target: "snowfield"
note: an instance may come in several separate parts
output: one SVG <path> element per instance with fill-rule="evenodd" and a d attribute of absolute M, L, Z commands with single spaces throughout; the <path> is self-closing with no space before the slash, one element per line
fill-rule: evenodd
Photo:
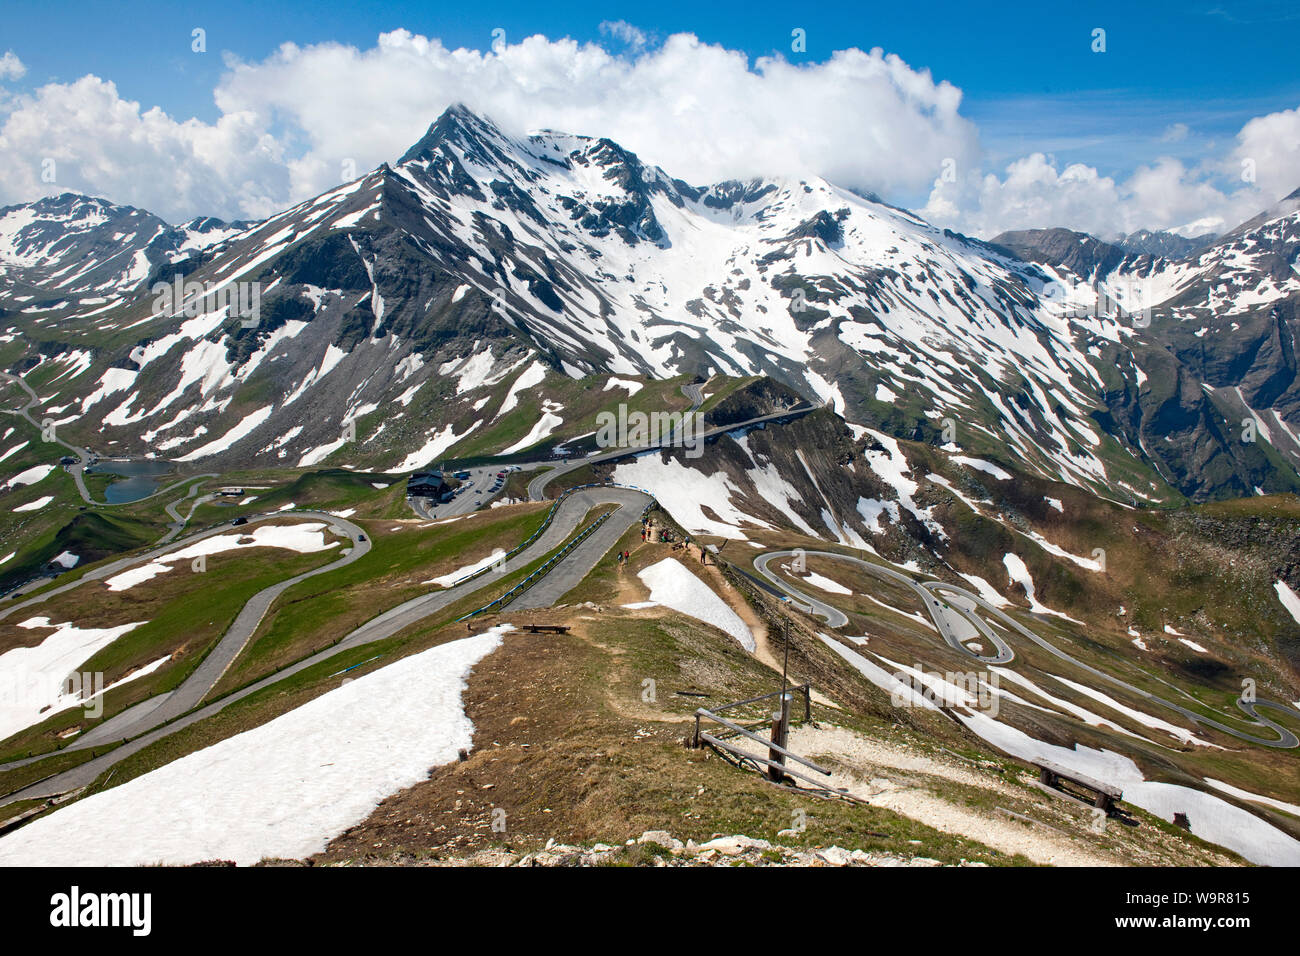
<path fill-rule="evenodd" d="M 766 523 L 743 513 L 732 502 L 731 495 L 736 489 L 725 474 L 718 472 L 707 473 L 687 466 L 675 458 L 664 460 L 658 452 L 652 452 L 616 466 L 611 477 L 613 482 L 648 489 L 684 528 L 694 534 L 709 534 L 736 540 L 747 540 L 740 526 L 742 522 L 768 528 Z M 711 518 L 703 512 L 702 506 L 707 506 L 718 518 Z"/>
<path fill-rule="evenodd" d="M 632 380 L 625 380 L 615 377 L 611 377 L 605 384 L 603 391 L 608 391 L 614 388 L 621 388 L 627 390 L 629 398 L 635 396 L 643 387 L 642 383 Z"/>
<path fill-rule="evenodd" d="M 246 416 L 236 425 L 223 435 L 188 453 L 177 458 L 177 462 L 187 462 L 214 455 L 227 450 L 253 431 L 270 417 L 273 409 L 270 405 Z"/>
<path fill-rule="evenodd" d="M 1164 731 L 1183 744 L 1210 747 L 1218 750 L 1223 748 L 1205 741 L 1186 729 L 1162 719 L 1125 705 L 1106 694 L 1086 685 L 1072 681 L 1058 675 L 1049 675 L 1059 682 L 1115 711 L 1124 714 L 1147 727 Z"/>
<path fill-rule="evenodd" d="M 1300 624 L 1300 597 L 1285 581 L 1279 580 L 1275 582 L 1275 589 L 1281 603 L 1296 622 Z"/>
<path fill-rule="evenodd" d="M 0 865 L 85 866 L 180 864 L 223 858 L 246 866 L 268 857 L 302 858 L 324 850 L 331 839 L 365 819 L 382 799 L 427 779 L 429 769 L 456 759 L 458 750 L 472 746 L 473 727 L 463 710 L 462 696 L 470 670 L 500 645 L 508 623 L 484 633 L 435 647 L 357 678 L 276 719 L 57 811 L 0 840 Z"/>
<path fill-rule="evenodd" d="M 475 421 L 463 434 L 455 435 L 453 423 L 449 423 L 441 430 L 435 430 L 429 437 L 424 446 L 409 454 L 391 470 L 398 472 L 407 472 L 426 467 L 440 457 L 444 451 L 466 437 L 480 425 L 482 421 Z"/>
<path fill-rule="evenodd" d="M 39 510 L 47 505 L 53 500 L 53 496 L 44 496 L 26 504 L 14 507 L 11 511 L 18 512 L 23 512 Z"/>
<path fill-rule="evenodd" d="M 54 469 L 55 465 L 35 465 L 15 475 L 0 487 L 0 491 L 9 490 L 20 486 L 33 485 L 47 477 Z"/>
<path fill-rule="evenodd" d="M 0 462 L 4 461 L 28 445 L 29 441 L 22 441 L 17 445 L 12 447 L 0 454 Z"/>
<path fill-rule="evenodd" d="M 63 681 L 100 650 L 145 622 L 135 622 L 111 628 L 80 628 L 71 622 L 53 624 L 46 616 L 23 620 L 16 626 L 31 630 L 51 629 L 50 633 L 35 647 L 17 647 L 0 654 L 0 739 L 6 738 L 90 697 L 91 687 L 68 690 Z"/>
<path fill-rule="evenodd" d="M 260 525 L 247 532 L 221 534 L 206 538 L 140 566 L 131 568 L 105 580 L 105 585 L 109 591 L 124 591 L 171 570 L 169 564 L 188 561 L 198 557 L 212 555 L 232 550 L 265 547 L 279 548 L 300 553 L 315 553 L 337 547 L 338 541 L 327 542 L 325 536 L 326 525 L 321 522 L 306 522 L 292 525 Z"/>
<path fill-rule="evenodd" d="M 504 558 L 505 554 L 504 550 L 498 548 L 494 552 L 475 562 L 438 577 L 422 582 L 426 584 L 436 584 L 444 588 L 449 588 L 462 578 L 479 571 L 490 566 L 495 562 Z"/>
<path fill-rule="evenodd" d="M 973 586 L 981 598 L 996 607 L 1006 607 L 1010 603 L 985 579 L 976 575 L 957 572 L 960 576 Z"/>
<path fill-rule="evenodd" d="M 545 377 L 546 367 L 541 361 L 533 361 L 515 380 L 510 387 L 497 413 L 497 418 L 513 409 L 518 403 L 518 397 L 520 392 L 542 383 Z"/>
<path fill-rule="evenodd" d="M 751 653 L 756 649 L 755 637 L 742 619 L 710 588 L 674 558 L 667 558 L 638 572 L 639 577 L 650 590 L 650 601 L 673 609 L 718 628 L 734 638 Z"/>
<path fill-rule="evenodd" d="M 818 636 L 826 646 L 846 661 L 873 684 L 907 706 L 913 706 L 931 710 L 938 710 L 937 705 L 909 683 L 901 680 L 890 672 L 820 632 Z"/>
<path fill-rule="evenodd" d="M 833 580 L 811 571 L 797 580 L 810 584 L 825 592 L 835 594 L 848 595 L 852 593 L 850 589 Z"/>
<path fill-rule="evenodd" d="M 952 455 L 951 460 L 972 469 L 986 473 L 1000 481 L 1010 480 L 1012 476 L 1003 469 L 992 463 L 979 459 L 957 455 Z"/>
<path fill-rule="evenodd" d="M 542 416 L 534 425 L 528 434 L 518 441 L 503 450 L 499 454 L 508 455 L 526 449 L 548 437 L 565 422 L 557 413 L 563 410 L 564 406 L 548 399 L 542 399 Z"/>
<path fill-rule="evenodd" d="M 1070 748 L 1049 744 L 979 712 L 967 715 L 958 714 L 959 719 L 976 734 L 1005 752 L 1031 762 L 1046 760 L 1122 788 L 1124 800 L 1171 822 L 1175 812 L 1186 812 L 1192 834 L 1234 851 L 1253 863 L 1272 866 L 1300 866 L 1300 842 L 1258 817 L 1211 794 L 1179 785 L 1146 781 L 1138 766 L 1129 757 L 1107 750 L 1097 750 L 1080 745 Z"/>
<path fill-rule="evenodd" d="M 1078 623 L 1082 623 L 1061 612 L 1052 609 L 1040 603 L 1036 598 L 1034 583 L 1026 565 L 1020 557 L 1013 553 L 1006 553 L 1003 562 L 1008 574 L 1009 579 L 1012 584 L 1020 584 L 1025 591 L 1032 612 L 1051 615 Z"/>
<path fill-rule="evenodd" d="M 1300 805 L 1293 804 L 1251 792 L 1212 778 L 1204 778 L 1205 783 L 1218 790 L 1241 799 L 1279 810 L 1300 818 Z"/>

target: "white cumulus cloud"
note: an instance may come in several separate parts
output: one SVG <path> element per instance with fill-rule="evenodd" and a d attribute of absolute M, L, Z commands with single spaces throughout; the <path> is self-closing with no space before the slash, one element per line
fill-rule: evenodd
<path fill-rule="evenodd" d="M 1276 200 L 1300 187 L 1300 107 L 1253 118 L 1243 126 L 1227 164 L 1227 172 L 1233 176 L 1252 175 L 1262 192 L 1272 200 Z"/>
<path fill-rule="evenodd" d="M 264 216 L 281 207 L 287 193 L 287 177 L 280 145 L 246 113 L 227 113 L 210 125 L 192 119 L 178 123 L 158 108 L 142 110 L 139 103 L 121 98 L 114 84 L 89 74 L 70 84 L 52 83 L 9 99 L 0 133 L 0 197 L 12 202 L 30 200 L 42 194 L 78 191 L 145 208 L 173 222 L 208 213 Z M 45 180 L 47 170 L 53 173 L 52 183 Z"/>
<path fill-rule="evenodd" d="M 676 176 L 698 184 L 773 174 L 812 174 L 883 193 L 922 192 L 945 158 L 971 162 L 978 151 L 977 130 L 960 112 L 961 90 L 880 51 L 844 50 L 819 63 L 795 64 L 773 57 L 758 59 L 679 33 L 657 46 L 614 55 L 598 44 L 531 36 L 484 51 L 447 48 L 439 41 L 400 30 L 381 35 L 375 46 L 364 50 L 341 44 L 285 45 L 261 62 L 231 61 L 214 94 L 222 116 L 213 124 L 178 119 L 120 98 L 112 82 L 93 77 L 45 87 L 0 106 L 0 198 L 13 202 L 68 188 L 142 206 L 173 220 L 199 214 L 255 217 L 333 186 L 351 169 L 362 171 L 400 156 L 448 104 L 460 100 L 518 135 L 539 126 L 610 137 Z M 58 159 L 59 184 L 40 182 L 41 160 Z M 614 28 L 624 41 L 641 35 L 626 25 Z"/>
<path fill-rule="evenodd" d="M 1139 166 L 1122 179 L 1102 175 L 1095 167 L 1078 162 L 1061 167 L 1049 155 L 1037 152 L 1013 161 L 998 172 L 977 167 L 936 181 L 922 213 L 933 221 L 988 238 L 1005 230 L 1065 227 L 1107 238 L 1141 229 L 1165 229 L 1189 236 L 1229 230 L 1300 186 L 1300 110 L 1290 110 L 1252 119 L 1239 132 L 1229 152 L 1192 167 L 1175 158 L 1164 157 Z"/>
<path fill-rule="evenodd" d="M 648 36 L 644 31 L 624 20 L 604 21 L 600 24 L 600 30 L 603 34 L 617 38 L 626 44 L 637 49 L 643 48 L 648 43 Z"/>
<path fill-rule="evenodd" d="M 978 146 L 975 127 L 959 114 L 961 91 L 878 51 L 843 50 L 822 63 L 795 65 L 778 58 L 762 58 L 751 64 L 745 54 L 705 43 L 686 33 L 669 37 L 660 47 L 616 57 L 598 45 L 534 36 L 488 51 L 448 50 L 437 40 L 399 31 L 383 35 L 375 48 L 363 51 L 339 45 L 285 46 L 264 62 L 237 65 L 218 87 L 217 101 L 224 111 L 250 111 L 267 123 L 274 117 L 297 129 L 310 146 L 302 161 L 292 165 L 296 199 L 333 184 L 339 162 L 351 157 L 364 168 L 401 154 L 448 103 L 459 100 L 518 134 L 540 127 L 607 136 L 675 175 L 696 183 L 770 174 L 815 172 L 833 180 L 886 192 L 922 188 L 945 157 L 970 158 Z"/>
<path fill-rule="evenodd" d="M 1062 225 L 1107 236 L 1139 229 L 1225 230 L 1300 185 L 1300 108 L 1253 119 L 1218 154 L 1191 168 L 1176 159 L 1158 159 L 1116 178 L 1082 162 L 1060 166 L 1047 151 L 1029 153 L 996 169 L 988 168 L 977 127 L 961 113 L 962 90 L 881 50 L 844 49 L 819 62 L 757 58 L 681 33 L 660 41 L 631 23 L 616 21 L 601 24 L 611 46 L 540 36 L 495 38 L 490 50 L 448 49 L 440 40 L 401 30 L 383 34 L 368 48 L 328 42 L 305 46 L 286 44 L 262 60 L 246 62 L 230 56 L 213 96 L 220 115 L 212 122 L 177 117 L 121 97 L 112 81 L 91 75 L 25 92 L 0 91 L 0 203 L 26 201 L 51 192 L 78 191 L 149 209 L 174 223 L 197 215 L 258 219 L 400 156 L 450 103 L 461 101 L 518 135 L 540 127 L 609 137 L 677 177 L 698 185 L 757 176 L 814 175 L 903 203 L 930 194 L 921 212 L 940 224 L 985 237 L 1006 229 Z M 15 54 L 0 56 L 0 80 L 26 72 Z M 1175 121 L 1164 130 L 1165 142 L 1182 142 L 1189 128 Z"/>
<path fill-rule="evenodd" d="M 13 79 L 21 79 L 27 72 L 26 67 L 12 51 L 6 51 L 0 58 L 0 80 Z"/>

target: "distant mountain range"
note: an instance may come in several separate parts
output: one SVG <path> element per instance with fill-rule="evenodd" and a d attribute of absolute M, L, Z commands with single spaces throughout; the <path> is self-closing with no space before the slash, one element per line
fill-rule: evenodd
<path fill-rule="evenodd" d="M 1294 328 L 1300 291 L 1300 192 L 1223 236 L 1192 239 L 1142 231 L 1111 243 L 1060 228 L 1006 233 L 987 243 L 937 228 L 909 212 L 812 176 L 692 186 L 605 139 L 546 131 L 519 140 L 462 106 L 452 106 L 400 160 L 256 224 L 201 219 L 173 228 L 147 212 L 70 194 L 0 210 L 0 360 L 33 383 L 64 436 L 105 452 L 173 458 L 203 466 L 339 463 L 414 467 L 474 446 L 479 453 L 544 446 L 566 420 L 565 381 L 598 374 L 644 378 L 766 375 L 829 405 L 849 421 L 895 435 L 960 448 L 1127 502 L 1170 502 L 1300 490 L 1300 407 Z M 236 282 L 259 282 L 261 312 L 255 325 L 223 310 L 191 317 L 159 307 L 152 286 L 179 276 L 217 288 Z M 476 446 L 502 415 L 523 408 L 529 419 L 498 448 Z"/>
<path fill-rule="evenodd" d="M 54 293 L 84 297 L 118 297 L 138 288 L 158 268 L 247 229 L 249 223 L 228 223 L 202 216 L 174 228 L 149 212 L 67 192 L 26 204 L 0 208 L 0 290 L 13 301 L 29 301 L 23 296 Z"/>
<path fill-rule="evenodd" d="M 1212 232 L 1188 238 L 1173 232 L 1159 231 L 1139 230 L 1117 238 L 1113 243 L 1128 252 L 1138 254 L 1148 254 L 1165 258 L 1183 258 L 1202 248 L 1211 244 L 1216 237 Z"/>

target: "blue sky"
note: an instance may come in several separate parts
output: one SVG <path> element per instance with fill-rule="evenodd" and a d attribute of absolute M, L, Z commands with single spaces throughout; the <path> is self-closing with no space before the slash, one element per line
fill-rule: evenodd
<path fill-rule="evenodd" d="M 1035 151 L 1046 152 L 1057 164 L 1086 163 L 1104 177 L 1124 177 L 1158 157 L 1174 157 L 1190 166 L 1223 153 L 1248 119 L 1300 106 L 1300 71 L 1293 67 L 1300 44 L 1300 5 L 1265 1 L 1198 0 L 1182 3 L 854 3 L 698 3 L 609 4 L 506 2 L 490 4 L 266 2 L 175 3 L 45 2 L 6 0 L 0 51 L 12 50 L 27 70 L 7 86 L 14 92 L 32 94 L 46 83 L 70 83 L 89 73 L 115 83 L 120 97 L 164 110 L 172 119 L 215 123 L 221 116 L 213 94 L 229 68 L 228 54 L 248 64 L 263 61 L 286 41 L 304 46 L 332 42 L 370 50 L 381 33 L 399 28 L 438 39 L 449 48 L 489 49 L 493 29 L 502 28 L 509 43 L 535 33 L 598 43 L 611 52 L 630 52 L 601 22 L 623 20 L 647 33 L 652 47 L 674 33 L 687 32 L 753 58 L 778 54 L 797 64 L 824 62 L 834 50 L 878 47 L 962 91 L 960 114 L 978 127 L 983 159 L 992 171 Z M 208 53 L 198 56 L 189 49 L 194 27 L 205 29 Z M 791 52 L 790 35 L 796 26 L 807 31 L 807 53 Z M 1106 53 L 1092 52 L 1094 28 L 1106 30 Z M 913 204 L 925 199 L 921 188 L 894 197 Z"/>

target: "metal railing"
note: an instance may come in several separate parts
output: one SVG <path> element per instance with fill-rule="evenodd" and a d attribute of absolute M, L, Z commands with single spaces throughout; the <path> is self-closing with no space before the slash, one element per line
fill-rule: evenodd
<path fill-rule="evenodd" d="M 532 586 L 571 551 L 589 536 L 614 513 L 608 512 L 597 519 L 564 547 L 517 585 L 492 602 L 457 619 L 452 623 L 458 623 L 472 617 L 485 612 L 494 607 L 503 607 Z"/>
<path fill-rule="evenodd" d="M 588 537 L 615 512 L 610 511 L 600 517 L 526 578 L 497 599 L 456 619 L 453 624 L 485 612 L 494 607 L 503 607 L 530 588 L 583 541 Z M 563 499 L 573 492 L 594 487 L 614 487 L 629 488 L 650 496 L 651 500 L 642 511 L 643 516 L 655 503 L 653 496 L 643 489 L 611 482 L 585 484 L 569 489 L 557 499 L 542 526 L 528 540 L 501 559 L 503 561 L 518 553 L 534 541 L 550 524 L 556 510 Z M 456 581 L 452 587 L 490 571 L 490 566 Z"/>
<path fill-rule="evenodd" d="M 639 487 L 610 482 L 592 482 L 565 490 L 562 494 L 557 497 L 542 523 L 535 532 L 520 544 L 489 565 L 468 574 L 451 583 L 448 587 L 450 589 L 489 573 L 496 564 L 507 561 L 521 552 L 532 544 L 549 528 L 560 505 L 570 494 L 593 487 L 618 487 L 637 491 L 647 495 L 652 499 L 646 511 L 654 504 L 654 496 L 648 491 Z"/>

